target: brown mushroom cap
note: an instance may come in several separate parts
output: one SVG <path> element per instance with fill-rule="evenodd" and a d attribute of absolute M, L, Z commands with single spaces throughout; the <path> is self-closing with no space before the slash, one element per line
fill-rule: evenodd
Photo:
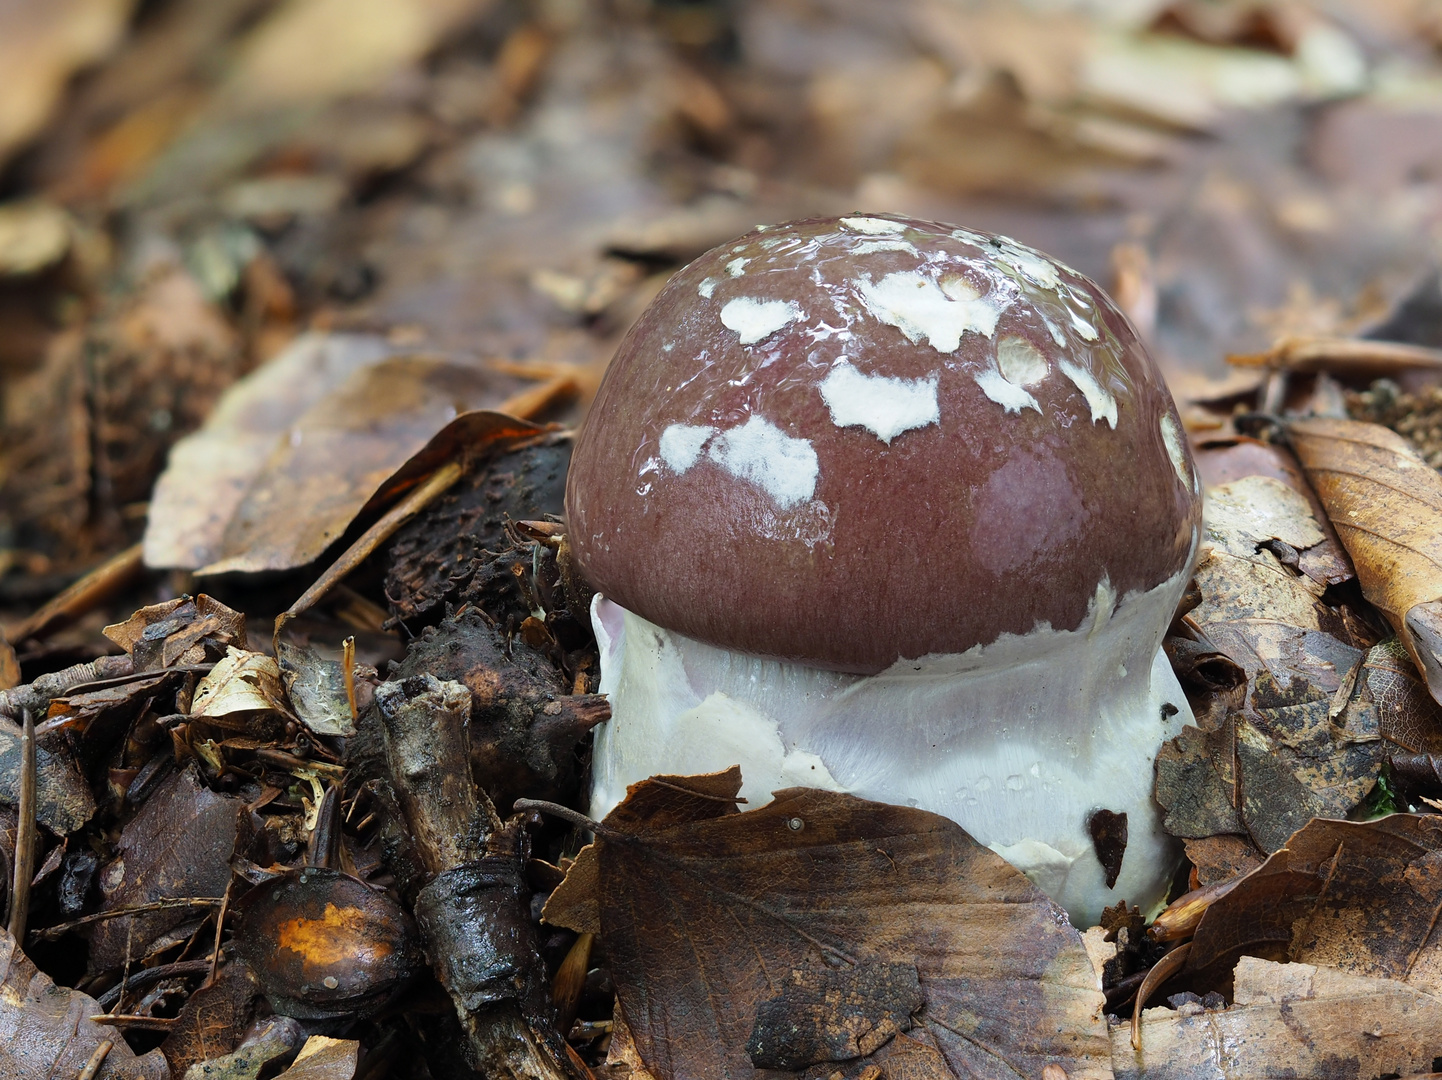
<path fill-rule="evenodd" d="M 1095 283 L 1013 240 L 886 214 L 803 221 L 762 228 L 700 257 L 672 278 L 623 341 L 610 365 L 573 455 L 566 496 L 568 530 L 578 563 L 599 592 L 658 625 L 721 647 L 843 671 L 874 673 L 902 658 L 961 651 L 1047 623 L 1054 629 L 1077 629 L 1104 580 L 1118 596 L 1152 589 L 1185 567 L 1201 514 L 1195 475 L 1167 387 L 1129 323 Z"/>

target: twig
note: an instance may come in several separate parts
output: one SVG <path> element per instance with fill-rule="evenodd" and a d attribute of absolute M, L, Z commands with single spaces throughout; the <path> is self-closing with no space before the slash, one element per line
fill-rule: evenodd
<path fill-rule="evenodd" d="M 342 642 L 342 666 L 343 680 L 352 722 L 358 719 L 358 712 L 355 685 L 355 638 L 352 634 Z"/>
<path fill-rule="evenodd" d="M 216 919 L 216 930 L 212 952 L 209 962 L 207 978 L 202 985 L 207 986 L 212 985 L 216 980 L 218 964 L 221 952 L 221 944 L 224 925 L 232 892 L 234 878 L 232 876 L 228 881 Z"/>
<path fill-rule="evenodd" d="M 24 709 L 43 714 L 51 700 L 64 694 L 77 685 L 131 674 L 133 669 L 130 656 L 104 656 L 90 663 L 79 664 L 40 676 L 31 683 L 0 692 L 0 716 L 18 722 Z"/>
<path fill-rule="evenodd" d="M 170 1018 L 131 1014 L 98 1014 L 88 1017 L 92 1022 L 117 1026 L 122 1026 L 161 1031 L 169 1031 L 179 1018 Z"/>
<path fill-rule="evenodd" d="M 189 898 L 176 898 L 129 906 L 86 916 L 35 932 L 35 939 L 42 941 L 55 941 L 70 931 L 89 924 L 116 918 L 186 907 L 203 907 L 223 904 L 223 897 L 194 897 Z"/>
<path fill-rule="evenodd" d="M 86 1064 L 78 1075 L 76 1080 L 93 1080 L 104 1062 L 114 1044 L 111 1039 L 104 1039 L 96 1047 Z"/>
<path fill-rule="evenodd" d="M 23 942 L 26 929 L 31 882 L 34 874 L 34 852 L 36 836 L 36 744 L 34 720 L 29 708 L 22 711 L 21 761 L 15 858 L 11 889 L 8 929 L 15 942 Z"/>
<path fill-rule="evenodd" d="M 561 819 L 606 839 L 625 842 L 634 838 L 594 820 L 579 812 L 563 805 L 545 800 L 525 799 L 517 799 L 513 804 L 513 811 L 520 812 L 535 811 Z"/>
<path fill-rule="evenodd" d="M 210 970 L 211 962 L 206 959 L 181 961 L 139 970 L 98 997 L 96 1002 L 106 1010 L 114 1008 L 123 993 L 139 990 L 169 978 L 185 978 L 205 974 Z"/>

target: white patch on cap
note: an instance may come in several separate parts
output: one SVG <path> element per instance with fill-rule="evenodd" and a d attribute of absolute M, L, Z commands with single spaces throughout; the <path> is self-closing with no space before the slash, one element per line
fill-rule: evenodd
<path fill-rule="evenodd" d="M 1047 289 L 1056 290 L 1060 283 L 1056 265 L 1040 253 L 1021 245 L 1007 237 L 998 237 L 1000 248 L 997 258 L 1035 284 Z"/>
<path fill-rule="evenodd" d="M 950 279 L 943 285 L 915 270 L 888 274 L 875 284 L 865 277 L 858 282 L 858 289 L 869 311 L 882 322 L 897 327 L 914 343 L 924 339 L 939 352 L 953 352 L 959 347 L 961 337 L 967 330 L 991 337 L 1002 309 L 987 298 L 980 298 L 968 283 L 960 278 Z"/>
<path fill-rule="evenodd" d="M 729 261 L 726 265 L 726 269 L 729 276 L 734 278 L 741 276 L 744 272 L 745 267 L 751 259 L 743 257 L 739 257 Z"/>
<path fill-rule="evenodd" d="M 975 381 L 989 399 L 1003 406 L 1006 412 L 1017 412 L 1029 407 L 1041 413 L 1040 406 L 1030 393 L 1005 379 L 997 369 L 988 369 L 975 376 Z"/>
<path fill-rule="evenodd" d="M 705 444 L 717 431 L 714 427 L 706 425 L 691 425 L 676 423 L 667 427 L 659 439 L 660 454 L 666 465 L 677 474 L 683 474 L 696 463 Z"/>
<path fill-rule="evenodd" d="M 1036 346 L 1024 338 L 1008 335 L 999 341 L 997 351 L 997 360 L 1001 375 L 1009 382 L 1020 387 L 1030 386 L 1043 380 L 1050 371 L 1045 357 Z"/>
<path fill-rule="evenodd" d="M 951 234 L 953 238 L 979 248 L 990 247 L 990 239 L 984 235 L 965 229 L 959 228 L 953 230 Z"/>
<path fill-rule="evenodd" d="M 820 385 L 820 393 L 831 414 L 833 423 L 838 427 L 859 426 L 866 428 L 887 445 L 902 432 L 939 422 L 938 375 L 915 379 L 865 374 L 844 362 L 834 366 Z"/>
<path fill-rule="evenodd" d="M 889 251 L 899 251 L 919 256 L 920 252 L 912 243 L 902 240 L 872 240 L 858 243 L 853 250 L 853 254 L 858 255 Z"/>
<path fill-rule="evenodd" d="M 903 223 L 875 217 L 845 217 L 840 219 L 840 223 L 848 229 L 869 235 L 880 235 L 900 233 L 908 227 Z"/>
<path fill-rule="evenodd" d="M 753 415 L 745 424 L 720 434 L 707 450 L 707 457 L 735 477 L 761 487 L 783 510 L 812 499 L 820 470 L 816 452 L 808 440 L 791 437 L 760 416 Z"/>
<path fill-rule="evenodd" d="M 778 300 L 762 301 L 751 298 L 741 297 L 728 301 L 721 309 L 720 318 L 724 326 L 738 333 L 740 344 L 749 345 L 762 340 L 794 321 L 804 316 L 796 302 Z"/>
<path fill-rule="evenodd" d="M 1062 332 L 1055 323 L 1044 315 L 1041 315 L 1042 319 L 1048 330 L 1054 342 L 1060 347 L 1064 347 L 1066 343 L 1065 337 Z"/>
<path fill-rule="evenodd" d="M 1087 341 L 1095 341 L 1099 338 L 1098 332 L 1093 324 L 1083 319 L 1074 311 L 1069 311 L 1072 324 L 1082 338 Z"/>
<path fill-rule="evenodd" d="M 1087 401 L 1093 423 L 1105 419 L 1112 429 L 1116 428 L 1118 416 L 1118 406 L 1115 398 L 1096 378 L 1089 369 L 1064 359 L 1057 363 L 1065 376 L 1072 381 Z"/>
<path fill-rule="evenodd" d="M 698 294 L 704 298 L 709 299 L 713 296 L 715 288 L 718 283 L 715 279 L 708 277 L 702 281 L 698 287 Z"/>
<path fill-rule="evenodd" d="M 1193 481 L 1187 459 L 1187 452 L 1184 437 L 1176 421 L 1170 413 L 1164 413 L 1160 420 L 1160 430 L 1169 457 L 1176 473 L 1184 488 L 1192 489 Z"/>

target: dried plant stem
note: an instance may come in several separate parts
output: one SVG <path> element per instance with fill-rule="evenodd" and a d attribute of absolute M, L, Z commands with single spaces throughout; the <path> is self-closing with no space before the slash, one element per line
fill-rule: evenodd
<path fill-rule="evenodd" d="M 15 856 L 11 889 L 8 930 L 17 943 L 23 942 L 28 916 L 30 889 L 34 873 L 36 829 L 36 751 L 34 717 L 26 708 L 23 712 L 23 731 L 21 741 L 21 769 L 18 804 L 18 819 Z"/>
<path fill-rule="evenodd" d="M 77 1076 L 77 1080 L 93 1080 L 99 1071 L 114 1044 L 111 1039 L 104 1039 L 96 1047 L 86 1064 Z"/>
<path fill-rule="evenodd" d="M 115 918 L 185 907 L 201 907 L 222 905 L 224 897 L 192 897 L 169 899 L 119 908 L 86 916 L 39 931 L 37 935 L 40 940 L 51 941 L 57 940 L 73 929 L 90 924 Z"/>
<path fill-rule="evenodd" d="M 129 656 L 108 656 L 40 676 L 31 683 L 0 692 L 0 716 L 15 721 L 19 720 L 23 711 L 27 709 L 42 715 L 50 701 L 81 685 L 131 675 L 132 663 Z"/>
<path fill-rule="evenodd" d="M 222 898 L 221 905 L 216 917 L 216 931 L 206 979 L 203 985 L 208 986 L 215 982 L 221 950 L 223 931 L 232 892 L 234 877 L 228 881 Z"/>
<path fill-rule="evenodd" d="M 1182 968 L 1190 952 L 1192 945 L 1189 941 L 1170 952 L 1151 968 L 1138 990 L 1136 996 L 1131 1026 L 1131 1045 L 1135 1051 L 1141 1052 L 1141 1017 L 1147 1001 L 1152 993 Z"/>

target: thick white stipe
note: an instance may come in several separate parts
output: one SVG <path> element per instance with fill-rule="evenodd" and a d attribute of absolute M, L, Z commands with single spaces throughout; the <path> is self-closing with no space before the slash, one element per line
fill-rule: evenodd
<path fill-rule="evenodd" d="M 1193 720 L 1185 698 L 1158 646 L 1187 578 L 1184 572 L 1148 592 L 1120 599 L 1102 582 L 1085 623 L 1074 631 L 1039 628 L 957 654 L 901 661 L 876 676 L 849 675 L 735 653 L 671 633 L 597 596 L 592 617 L 601 651 L 601 692 L 610 696 L 614 719 L 598 728 L 593 761 L 592 815 L 603 816 L 624 796 L 626 785 L 658 773 L 705 772 L 740 763 L 750 807 L 764 804 L 779 787 L 802 785 L 850 791 L 860 796 L 946 814 L 1027 873 L 1084 927 L 1095 923 L 1103 907 L 1124 898 L 1147 909 L 1162 897 L 1176 862 L 1177 846 L 1161 829 L 1159 809 L 1152 800 L 1153 762 L 1159 745 Z M 1118 882 L 1108 890 L 1085 821 L 1098 808 L 1129 814 L 1129 839 Z"/>

